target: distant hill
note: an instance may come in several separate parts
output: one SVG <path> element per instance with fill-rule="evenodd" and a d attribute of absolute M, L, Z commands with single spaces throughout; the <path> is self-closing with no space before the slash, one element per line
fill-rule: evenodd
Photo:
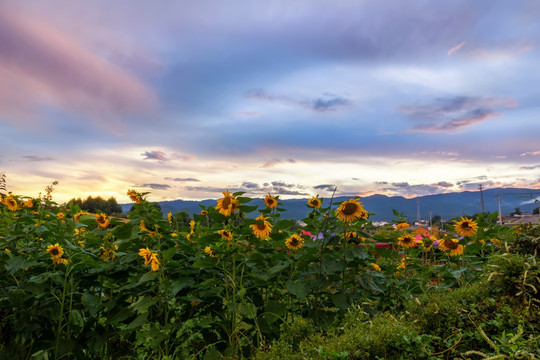
<path fill-rule="evenodd" d="M 376 214 L 369 218 L 375 221 L 387 221 L 395 218 L 391 210 L 395 209 L 407 216 L 411 221 L 417 218 L 417 199 L 419 202 L 421 219 L 429 219 L 430 211 L 433 216 L 438 215 L 445 219 L 466 215 L 470 215 L 480 212 L 480 192 L 476 191 L 460 192 L 423 196 L 409 199 L 399 196 L 390 197 L 383 195 L 375 195 L 359 198 L 367 211 Z M 518 207 L 526 213 L 531 213 L 533 209 L 540 206 L 540 202 L 535 202 L 533 197 L 540 198 L 540 190 L 516 188 L 498 188 L 483 190 L 484 208 L 486 212 L 498 212 L 497 194 L 501 194 L 501 209 L 503 214 L 508 214 L 512 212 Z M 174 213 L 185 210 L 190 214 L 201 212 L 199 205 L 212 206 L 216 205 L 216 200 L 207 199 L 200 201 L 193 201 L 179 200 L 159 202 L 164 214 L 170 212 Z M 286 211 L 282 213 L 282 218 L 293 219 L 302 219 L 311 211 L 306 205 L 308 199 L 288 199 L 281 201 Z M 264 209 L 264 199 L 255 199 L 248 205 L 256 205 Z M 337 197 L 333 199 L 334 204 L 352 198 L 350 197 Z M 121 204 L 123 211 L 127 212 L 131 208 L 131 204 Z M 322 206 L 328 206 L 330 199 L 325 198 Z M 257 212 L 252 212 L 250 216 L 257 216 Z"/>

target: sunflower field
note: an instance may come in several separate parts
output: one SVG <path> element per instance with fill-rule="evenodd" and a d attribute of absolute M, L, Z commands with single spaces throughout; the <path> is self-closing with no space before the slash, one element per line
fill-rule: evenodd
<path fill-rule="evenodd" d="M 540 225 L 517 228 L 493 225 L 496 214 L 474 219 L 462 217 L 436 235 L 416 235 L 397 211 L 394 225 L 374 226 L 358 198 L 332 205 L 332 200 L 313 197 L 305 203 L 310 215 L 300 221 L 282 218 L 279 197 L 267 194 L 264 208 L 250 205 L 251 199 L 241 192 L 225 192 L 213 207 L 204 207 L 186 223 L 179 214 L 164 214 L 141 193 L 131 190 L 127 191 L 134 204 L 126 218 L 111 218 L 103 213 L 88 213 L 71 204 L 56 204 L 50 196 L 34 198 L 2 191 L 0 199 L 0 359 L 315 359 L 429 359 L 450 358 L 469 359 L 537 358 L 539 351 L 540 270 L 537 261 Z"/>

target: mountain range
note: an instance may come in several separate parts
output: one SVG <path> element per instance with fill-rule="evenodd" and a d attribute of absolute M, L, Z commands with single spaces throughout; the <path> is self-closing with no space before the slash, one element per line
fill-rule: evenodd
<path fill-rule="evenodd" d="M 465 191 L 459 192 L 421 196 L 413 198 L 407 198 L 400 196 L 373 195 L 359 198 L 367 212 L 374 214 L 369 217 L 374 221 L 388 221 L 394 219 L 393 208 L 405 215 L 411 221 L 416 220 L 418 208 L 422 219 L 429 219 L 431 212 L 432 216 L 439 215 L 443 220 L 481 212 L 481 191 Z M 519 208 L 525 213 L 531 213 L 534 208 L 540 207 L 540 190 L 519 188 L 496 188 L 484 190 L 482 194 L 485 212 L 498 212 L 497 194 L 500 194 L 501 211 L 503 215 L 509 214 Z M 174 213 L 185 210 L 190 214 L 199 214 L 202 208 L 198 205 L 208 206 L 216 206 L 216 199 L 208 199 L 199 201 L 177 200 L 159 202 L 163 213 L 166 214 L 170 212 Z M 307 202 L 307 199 L 280 199 L 281 208 L 285 209 L 281 216 L 287 219 L 304 219 L 312 209 L 306 206 Z M 254 199 L 247 205 L 256 205 L 261 209 L 265 207 L 263 199 Z M 334 197 L 333 204 L 352 198 L 350 197 Z M 133 204 L 121 204 L 123 211 L 127 213 Z M 323 202 L 323 207 L 328 207 L 330 199 L 326 197 Z M 247 215 L 253 217 L 259 215 L 256 211 Z"/>

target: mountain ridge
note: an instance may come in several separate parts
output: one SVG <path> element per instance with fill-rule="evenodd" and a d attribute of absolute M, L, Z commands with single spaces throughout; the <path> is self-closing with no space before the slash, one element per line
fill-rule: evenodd
<path fill-rule="evenodd" d="M 409 221 L 416 220 L 417 216 L 417 200 L 420 211 L 420 218 L 429 220 L 430 212 L 432 216 L 439 215 L 444 219 L 448 219 L 481 212 L 480 191 L 464 191 L 449 193 L 428 195 L 411 198 L 406 198 L 402 196 L 390 196 L 379 194 L 361 197 L 360 200 L 367 211 L 374 214 L 369 217 L 374 221 L 388 221 L 395 218 L 392 212 L 394 208 L 408 217 Z M 494 188 L 483 191 L 484 206 L 485 212 L 498 212 L 497 194 L 500 194 L 501 208 L 502 214 L 508 214 L 518 207 L 526 213 L 531 213 L 534 208 L 540 207 L 540 202 L 534 202 L 535 197 L 540 199 L 540 190 L 523 188 Z M 200 213 L 201 209 L 200 205 L 213 207 L 216 203 L 216 199 L 207 199 L 198 201 L 192 200 L 182 200 L 158 201 L 164 214 L 170 212 L 174 213 L 185 210 L 190 214 Z M 280 199 L 281 205 L 286 211 L 282 212 L 282 218 L 293 219 L 304 219 L 311 210 L 307 205 L 307 198 L 300 199 Z M 256 205 L 261 209 L 265 207 L 263 198 L 254 198 L 248 205 Z M 353 198 L 349 196 L 341 196 L 333 198 L 333 208 L 336 203 Z M 121 204 L 123 211 L 127 213 L 133 204 Z M 323 207 L 329 206 L 329 198 L 324 198 Z M 248 216 L 253 217 L 259 214 L 255 211 Z"/>

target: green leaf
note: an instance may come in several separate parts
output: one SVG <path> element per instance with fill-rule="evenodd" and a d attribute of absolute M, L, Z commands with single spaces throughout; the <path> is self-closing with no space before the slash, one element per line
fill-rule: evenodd
<path fill-rule="evenodd" d="M 343 310 L 347 309 L 348 308 L 348 304 L 346 298 L 341 294 L 335 294 L 331 296 L 332 302 L 339 308 Z"/>
<path fill-rule="evenodd" d="M 133 311 L 139 311 L 137 310 L 145 309 L 153 305 L 158 301 L 158 297 L 143 296 L 143 297 L 138 300 L 138 301 L 131 305 L 129 307 L 133 309 Z"/>
<path fill-rule="evenodd" d="M 146 312 L 141 314 L 136 318 L 129 324 L 127 326 L 125 329 L 126 330 L 130 330 L 138 328 L 145 324 L 147 322 L 148 312 Z"/>
<path fill-rule="evenodd" d="M 99 308 L 99 301 L 97 297 L 91 294 L 84 292 L 81 298 L 81 299 L 82 304 L 84 305 L 90 315 L 91 316 L 95 315 L 98 312 Z"/>
<path fill-rule="evenodd" d="M 123 224 L 116 226 L 112 231 L 113 234 L 116 238 L 121 239 L 130 239 L 132 234 L 132 224 L 130 223 L 123 223 Z"/>
<path fill-rule="evenodd" d="M 194 262 L 192 266 L 193 268 L 204 269 L 211 268 L 215 267 L 218 261 L 217 258 L 213 257 L 205 257 Z"/>
<path fill-rule="evenodd" d="M 289 292 L 290 293 L 298 298 L 298 299 L 303 300 L 306 298 L 307 294 L 307 290 L 305 286 L 302 282 L 297 281 L 293 281 L 289 279 L 286 284 L 286 288 Z"/>
<path fill-rule="evenodd" d="M 14 256 L 6 261 L 5 267 L 8 272 L 8 273 L 12 274 L 22 269 L 31 267 L 32 266 L 37 264 L 37 262 L 35 261 L 25 261 L 25 259 L 21 256 Z"/>
<path fill-rule="evenodd" d="M 258 206 L 254 206 L 242 205 L 239 207 L 241 211 L 245 213 L 249 213 L 254 211 L 257 210 Z"/>
<path fill-rule="evenodd" d="M 265 309 L 265 318 L 269 325 L 270 324 L 271 324 L 285 315 L 287 311 L 287 308 L 285 304 L 277 302 L 278 301 L 269 301 L 266 306 Z"/>
<path fill-rule="evenodd" d="M 137 283 L 137 285 L 143 284 L 143 283 L 154 280 L 158 277 L 158 273 L 156 272 L 151 272 L 147 273 L 142 276 L 141 277 Z"/>
<path fill-rule="evenodd" d="M 189 278 L 182 278 L 175 281 L 171 284 L 171 289 L 170 289 L 172 296 L 176 296 L 177 293 L 183 289 L 194 284 L 195 282 L 193 279 Z"/>

